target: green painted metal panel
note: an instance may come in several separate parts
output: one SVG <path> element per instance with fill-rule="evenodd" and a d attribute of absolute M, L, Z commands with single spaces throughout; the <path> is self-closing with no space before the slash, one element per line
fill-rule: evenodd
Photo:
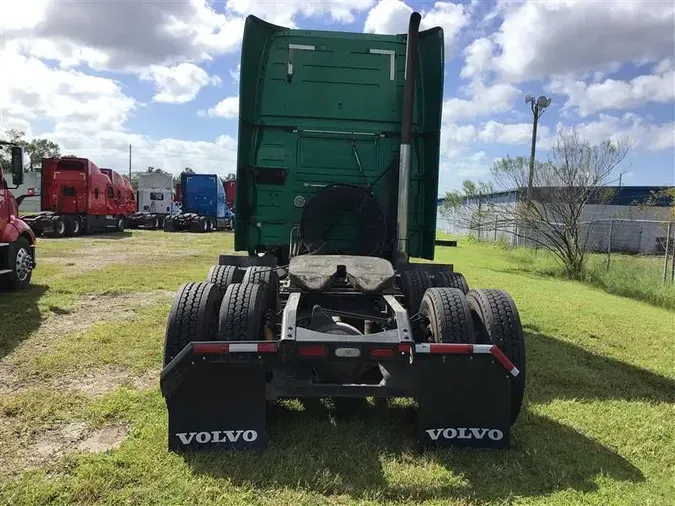
<path fill-rule="evenodd" d="M 303 209 L 293 204 L 300 195 L 308 202 L 323 185 L 342 183 L 370 186 L 389 221 L 392 239 L 394 234 L 398 177 L 398 158 L 405 65 L 406 35 L 387 35 L 288 29 L 270 24 L 250 15 L 246 20 L 242 48 L 240 84 L 240 108 L 237 174 L 238 187 L 236 207 L 235 249 L 252 252 L 259 246 L 282 246 L 288 244 L 291 229 L 299 224 Z M 420 31 L 413 123 L 413 152 L 412 156 L 409 249 L 411 256 L 433 259 L 435 234 L 444 61 L 442 28 Z"/>

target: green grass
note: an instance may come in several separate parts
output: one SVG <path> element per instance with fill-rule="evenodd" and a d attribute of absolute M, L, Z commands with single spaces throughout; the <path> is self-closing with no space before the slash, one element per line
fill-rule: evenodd
<path fill-rule="evenodd" d="M 218 504 L 321 505 L 444 505 L 503 504 L 561 505 L 674 505 L 675 489 L 675 370 L 673 366 L 675 314 L 672 310 L 608 293 L 586 283 L 561 280 L 540 269 L 527 269 L 521 260 L 497 248 L 461 242 L 457 248 L 439 248 L 437 261 L 454 263 L 473 287 L 497 287 L 509 290 L 518 305 L 526 329 L 528 364 L 526 406 L 513 429 L 513 449 L 503 451 L 452 449 L 419 454 L 413 446 L 414 409 L 405 401 L 394 402 L 388 409 L 365 401 L 351 416 L 340 414 L 324 403 L 289 401 L 271 406 L 269 413 L 270 447 L 261 454 L 238 453 L 179 456 L 166 451 L 167 425 L 164 401 L 157 387 L 141 390 L 126 385 L 94 398 L 40 386 L 10 394 L 0 399 L 0 427 L 10 428 L 1 434 L 27 434 L 71 420 L 83 420 L 90 428 L 120 423 L 129 426 L 129 434 L 120 448 L 103 454 L 71 453 L 11 479 L 0 479 L 0 504 L 25 505 L 141 504 L 146 505 Z M 21 338 L 11 338 L 9 359 L 21 374 L 51 379 L 114 365 L 140 372 L 159 368 L 168 299 L 137 310 L 134 318 L 121 322 L 103 321 L 80 332 L 60 334 L 47 348 L 31 347 L 42 323 L 55 316 L 54 307 L 73 307 L 87 294 L 174 290 L 184 281 L 203 278 L 212 262 L 231 245 L 231 234 L 195 235 L 136 232 L 121 240 L 107 240 L 106 246 L 122 253 L 144 246 L 170 252 L 199 250 L 195 255 L 159 262 L 154 256 L 64 276 L 65 270 L 37 269 L 34 290 L 18 299 L 33 317 L 9 319 Z M 101 240 L 40 241 L 40 255 L 74 258 L 88 247 L 101 246 Z M 0 294 L 0 321 L 5 322 L 17 306 Z"/>
<path fill-rule="evenodd" d="M 613 253 L 611 256 L 610 269 L 607 269 L 607 254 L 589 254 L 584 279 L 586 283 L 602 289 L 608 293 L 620 295 L 649 303 L 664 308 L 675 309 L 675 284 L 670 284 L 670 265 L 668 266 L 667 283 L 663 284 L 663 256 L 630 255 Z M 498 249 L 504 252 L 500 261 L 510 261 L 513 270 L 545 276 L 564 278 L 564 271 L 559 262 L 544 250 L 536 250 L 528 248 L 509 248 L 497 243 L 476 243 L 464 237 L 458 240 L 465 242 L 470 241 L 477 249 L 481 248 Z"/>

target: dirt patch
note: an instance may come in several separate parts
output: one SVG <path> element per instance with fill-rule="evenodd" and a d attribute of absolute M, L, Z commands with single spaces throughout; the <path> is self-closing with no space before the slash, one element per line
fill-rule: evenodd
<path fill-rule="evenodd" d="M 112 366 L 108 366 L 79 375 L 65 376 L 53 379 L 53 387 L 58 388 L 75 391 L 90 396 L 97 396 L 106 394 L 112 392 L 121 386 L 127 386 L 142 390 L 159 387 L 160 370 L 156 369 L 152 369 L 140 374 L 135 374 L 126 369 Z"/>
<path fill-rule="evenodd" d="M 0 471 L 0 476 L 15 476 L 30 469 L 40 467 L 65 455 L 76 452 L 85 452 L 100 453 L 118 448 L 124 441 L 128 433 L 127 427 L 119 425 L 113 425 L 91 430 L 83 421 L 73 421 L 58 427 L 42 431 L 31 437 L 18 447 L 13 448 L 12 452 L 5 452 L 8 448 L 0 449 L 0 455 L 3 461 Z"/>
<path fill-rule="evenodd" d="M 115 248 L 114 245 L 107 244 L 103 246 L 90 246 L 75 250 L 67 256 L 47 256 L 41 257 L 41 262 L 61 266 L 64 271 L 51 278 L 65 277 L 70 275 L 83 273 L 104 268 L 110 265 L 121 264 L 127 265 L 136 263 L 145 265 L 160 262 L 165 262 L 186 257 L 199 256 L 203 254 L 200 250 L 192 249 L 185 249 L 175 250 L 168 248 L 133 248 L 125 249 Z"/>
<path fill-rule="evenodd" d="M 96 453 L 100 453 L 118 448 L 122 443 L 126 437 L 127 433 L 127 428 L 120 426 L 112 426 L 103 428 L 96 430 L 91 433 L 77 445 L 77 450 Z"/>

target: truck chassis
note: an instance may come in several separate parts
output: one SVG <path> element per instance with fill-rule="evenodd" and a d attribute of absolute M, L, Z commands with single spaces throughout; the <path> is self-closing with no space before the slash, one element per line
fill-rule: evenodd
<path fill-rule="evenodd" d="M 66 236 L 75 236 L 86 233 L 87 234 L 105 232 L 120 232 L 124 231 L 127 225 L 127 218 L 123 215 L 114 215 L 60 214 L 49 211 L 44 211 L 39 213 L 30 215 L 22 216 L 22 218 L 29 226 L 38 237 L 45 236 L 59 238 Z"/>
<path fill-rule="evenodd" d="M 165 221 L 169 215 L 165 213 L 138 212 L 129 215 L 127 218 L 127 228 L 134 229 L 142 228 L 148 230 L 154 230 L 163 229 Z"/>
<path fill-rule="evenodd" d="M 320 397 L 414 398 L 418 405 L 415 438 L 420 447 L 464 446 L 504 448 L 510 445 L 510 427 L 518 415 L 523 396 L 525 365 L 523 334 L 517 310 L 509 295 L 500 290 L 469 290 L 465 280 L 448 265 L 428 264 L 404 264 L 395 271 L 389 262 L 378 258 L 318 255 L 292 258 L 289 269 L 279 269 L 272 257 L 221 256 L 205 282 L 184 284 L 176 295 L 166 331 L 165 360 L 160 382 L 169 415 L 168 447 L 173 451 L 208 449 L 252 450 L 264 448 L 269 438 L 265 419 L 266 403 L 285 398 Z"/>
<path fill-rule="evenodd" d="M 199 215 L 195 213 L 185 213 L 179 215 L 167 217 L 164 221 L 163 226 L 164 230 L 168 232 L 173 232 L 186 231 L 198 233 L 203 233 L 224 230 L 232 230 L 232 220 L 229 218 L 219 218 Z"/>

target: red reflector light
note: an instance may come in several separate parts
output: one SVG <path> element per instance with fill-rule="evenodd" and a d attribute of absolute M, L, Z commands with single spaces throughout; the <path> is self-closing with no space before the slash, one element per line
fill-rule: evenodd
<path fill-rule="evenodd" d="M 396 356 L 396 350 L 389 348 L 372 348 L 370 354 L 372 358 L 391 358 Z"/>
<path fill-rule="evenodd" d="M 223 353 L 228 351 L 229 343 L 193 343 L 193 352 L 197 354 L 214 354 Z"/>
<path fill-rule="evenodd" d="M 411 345 L 409 344 L 399 344 L 398 347 L 398 352 L 401 353 L 407 354 L 410 353 L 411 349 Z"/>
<path fill-rule="evenodd" d="M 326 356 L 326 350 L 325 346 L 319 345 L 304 345 L 299 347 L 299 355 L 307 357 L 321 357 Z"/>

